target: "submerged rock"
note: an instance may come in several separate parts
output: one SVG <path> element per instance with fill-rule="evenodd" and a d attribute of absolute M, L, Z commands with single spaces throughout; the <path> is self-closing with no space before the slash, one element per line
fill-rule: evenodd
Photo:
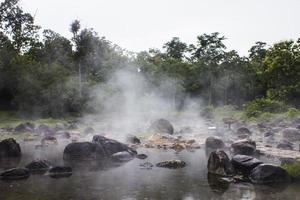
<path fill-rule="evenodd" d="M 148 156 L 145 154 L 138 154 L 137 153 L 136 158 L 141 159 L 146 159 Z"/>
<path fill-rule="evenodd" d="M 281 167 L 269 164 L 260 164 L 252 170 L 249 177 L 250 179 L 253 183 L 262 184 L 273 183 L 290 182 L 291 180 L 291 178 L 287 172 L 287 171 L 282 168 Z"/>
<path fill-rule="evenodd" d="M 244 174 L 249 175 L 252 169 L 253 169 L 260 164 L 264 163 L 263 162 L 253 157 L 244 155 L 236 155 L 232 158 L 231 162 L 233 166 L 237 172 L 240 172 Z"/>
<path fill-rule="evenodd" d="M 158 133 L 165 133 L 172 134 L 174 133 L 174 129 L 173 126 L 168 120 L 164 119 L 159 119 L 155 121 L 151 124 L 150 129 Z"/>
<path fill-rule="evenodd" d="M 134 157 L 134 156 L 126 151 L 121 152 L 115 153 L 111 156 L 111 157 L 113 161 L 120 162 L 127 162 L 135 158 Z"/>
<path fill-rule="evenodd" d="M 225 152 L 220 150 L 219 150 L 211 152 L 209 157 L 207 166 L 209 174 L 210 173 L 215 174 L 223 176 L 230 176 L 234 175 L 234 169 L 231 162 L 229 158 Z"/>
<path fill-rule="evenodd" d="M 53 178 L 57 178 L 70 177 L 72 174 L 72 169 L 71 167 L 61 166 L 56 166 L 58 167 L 54 167 L 49 170 L 48 175 Z"/>
<path fill-rule="evenodd" d="M 214 136 L 211 136 L 207 138 L 205 142 L 206 148 L 215 149 L 220 149 L 224 147 L 225 145 L 223 141 L 218 137 Z"/>
<path fill-rule="evenodd" d="M 249 139 L 242 139 L 244 140 L 239 140 L 235 142 L 231 145 L 232 150 L 234 154 L 249 155 L 253 155 L 256 150 L 256 145 L 255 141 L 253 141 Z"/>
<path fill-rule="evenodd" d="M 0 142 L 0 161 L 2 158 L 17 157 L 21 157 L 21 150 L 20 145 L 12 138 L 8 138 L 10 139 L 6 139 Z"/>
<path fill-rule="evenodd" d="M 51 166 L 49 162 L 45 160 L 36 160 L 34 161 L 33 161 L 25 166 L 25 168 L 32 172 L 42 172 L 47 171 L 50 167 Z"/>
<path fill-rule="evenodd" d="M 153 164 L 149 162 L 144 162 L 146 163 L 142 163 L 139 165 L 141 169 L 148 169 L 148 170 L 153 168 Z"/>
<path fill-rule="evenodd" d="M 29 177 L 30 175 L 30 173 L 28 169 L 22 168 L 12 168 L 14 169 L 10 169 L 5 171 L 0 174 L 1 179 L 6 180 L 14 180 L 25 179 Z"/>
<path fill-rule="evenodd" d="M 156 164 L 157 167 L 168 168 L 173 169 L 182 168 L 186 166 L 186 163 L 184 161 L 178 160 L 171 160 L 162 162 Z"/>

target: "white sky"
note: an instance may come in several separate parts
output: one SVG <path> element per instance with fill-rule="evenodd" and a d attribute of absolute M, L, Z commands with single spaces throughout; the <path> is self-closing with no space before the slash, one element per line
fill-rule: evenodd
<path fill-rule="evenodd" d="M 51 29 L 67 37 L 71 37 L 69 30 L 70 23 L 75 19 L 79 19 L 83 27 L 93 28 L 102 36 L 124 48 L 133 51 L 147 50 L 150 48 L 161 48 L 163 44 L 175 36 L 180 37 L 181 40 L 188 43 L 195 43 L 196 36 L 204 33 L 219 32 L 229 38 L 225 43 L 229 49 L 234 49 L 243 55 L 246 55 L 249 48 L 257 41 L 262 41 L 272 44 L 281 40 L 290 39 L 296 39 L 300 37 L 300 0 L 146 0 L 32 0 L 21 0 L 21 4 L 24 9 L 32 14 L 36 13 L 36 23 L 42 26 L 43 29 Z"/>

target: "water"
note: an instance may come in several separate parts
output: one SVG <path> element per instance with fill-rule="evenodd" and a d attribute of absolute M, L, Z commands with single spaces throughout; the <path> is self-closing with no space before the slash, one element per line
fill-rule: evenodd
<path fill-rule="evenodd" d="M 167 200 L 182 199 L 186 200 L 199 199 L 265 199 L 300 199 L 300 184 L 295 184 L 271 186 L 258 186 L 247 183 L 231 184 L 216 182 L 212 176 L 208 179 L 206 166 L 207 162 L 207 156 L 205 151 L 201 149 L 191 152 L 185 150 L 179 153 L 169 150 L 168 151 L 155 149 L 138 149 L 139 153 L 146 153 L 149 157 L 145 160 L 141 160 L 135 159 L 122 165 L 104 169 L 102 168 L 75 169 L 72 176 L 68 178 L 53 179 L 45 175 L 32 175 L 27 180 L 11 181 L 0 181 L 0 200 L 7 200 L 95 200 L 106 199 L 110 200 L 115 199 L 160 199 Z M 24 154 L 18 166 L 22 166 L 36 158 L 46 158 L 56 165 L 63 164 L 62 156 L 63 146 L 58 148 L 56 147 L 49 148 L 45 151 L 33 149 L 32 144 L 21 144 Z M 151 162 L 152 164 L 169 159 L 179 159 L 187 162 L 187 167 L 180 169 L 169 169 L 153 167 L 152 169 L 141 169 L 139 165 L 145 162 Z"/>

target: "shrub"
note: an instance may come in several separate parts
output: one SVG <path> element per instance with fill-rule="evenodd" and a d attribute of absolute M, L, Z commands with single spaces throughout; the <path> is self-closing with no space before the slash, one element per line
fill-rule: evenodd
<path fill-rule="evenodd" d="M 254 99 L 256 100 L 250 102 L 246 105 L 245 112 L 246 117 L 249 118 L 258 117 L 264 113 L 279 113 L 286 112 L 288 108 L 284 103 L 278 101 L 267 99 L 262 98 L 258 99 Z"/>
<path fill-rule="evenodd" d="M 287 117 L 290 118 L 294 118 L 300 116 L 300 111 L 298 109 L 294 108 L 289 108 L 286 114 Z"/>

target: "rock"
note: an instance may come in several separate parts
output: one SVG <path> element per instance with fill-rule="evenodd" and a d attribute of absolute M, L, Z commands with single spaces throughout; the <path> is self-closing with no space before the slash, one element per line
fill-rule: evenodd
<path fill-rule="evenodd" d="M 218 137 L 214 136 L 211 136 L 207 138 L 205 142 L 206 148 L 215 149 L 222 149 L 225 145 L 223 141 Z"/>
<path fill-rule="evenodd" d="M 20 145 L 12 138 L 8 138 L 10 139 L 6 139 L 0 142 L 0 161 L 2 158 L 17 157 L 21 157 L 21 150 Z"/>
<path fill-rule="evenodd" d="M 185 126 L 187 127 L 184 127 L 179 130 L 179 134 L 186 134 L 193 133 L 193 131 L 191 127 Z"/>
<path fill-rule="evenodd" d="M 233 166 L 237 172 L 240 172 L 244 174 L 249 175 L 252 169 L 253 169 L 260 164 L 264 163 L 263 162 L 253 157 L 244 155 L 235 155 L 231 160 L 231 162 Z"/>
<path fill-rule="evenodd" d="M 296 127 L 296 129 L 300 130 L 300 125 L 299 123 Z"/>
<path fill-rule="evenodd" d="M 287 172 L 287 171 L 282 168 L 281 167 L 269 164 L 263 164 L 259 165 L 252 170 L 249 177 L 250 179 L 253 183 L 262 184 L 273 183 L 290 182 L 291 180 L 291 178 Z"/>
<path fill-rule="evenodd" d="M 156 132 L 161 133 L 165 133 L 172 134 L 174 133 L 174 129 L 172 125 L 168 120 L 164 119 L 159 119 L 155 121 L 151 124 L 150 129 Z"/>
<path fill-rule="evenodd" d="M 78 127 L 76 123 L 70 123 L 70 126 L 69 124 L 68 129 L 72 130 L 77 129 L 78 129 Z"/>
<path fill-rule="evenodd" d="M 239 140 L 235 142 L 231 145 L 232 150 L 234 154 L 249 155 L 253 155 L 256 150 L 256 143 L 253 141 L 249 139 L 242 139 L 244 140 Z"/>
<path fill-rule="evenodd" d="M 27 122 L 26 123 L 22 123 L 15 127 L 14 130 L 16 132 L 34 132 L 35 125 L 33 123 Z"/>
<path fill-rule="evenodd" d="M 237 122 L 234 118 L 228 117 L 230 118 L 224 118 L 221 120 L 225 123 L 224 124 L 228 125 L 228 128 L 231 129 L 231 125 Z"/>
<path fill-rule="evenodd" d="M 137 153 L 136 158 L 141 159 L 146 159 L 148 156 L 145 154 L 138 154 Z"/>
<path fill-rule="evenodd" d="M 300 139 L 300 131 L 298 129 L 294 128 L 286 128 L 282 130 L 282 136 L 285 140 L 286 139 L 293 141 L 294 140 L 299 141 Z"/>
<path fill-rule="evenodd" d="M 50 177 L 55 178 L 70 177 L 72 174 L 72 169 L 71 167 L 61 166 L 56 166 L 58 167 L 54 167 L 50 169 L 48 173 Z"/>
<path fill-rule="evenodd" d="M 134 157 L 134 156 L 126 151 L 121 152 L 115 153 L 111 156 L 111 157 L 113 161 L 120 162 L 127 162 L 135 158 Z"/>
<path fill-rule="evenodd" d="M 95 132 L 95 131 L 92 127 L 88 127 L 84 129 L 84 133 L 87 134 L 94 134 Z"/>
<path fill-rule="evenodd" d="M 57 145 L 58 143 L 57 139 L 53 136 L 46 136 L 41 140 L 41 144 L 44 146 L 45 146 L 53 144 Z"/>
<path fill-rule="evenodd" d="M 276 135 L 272 132 L 270 131 L 268 131 L 264 133 L 264 137 L 268 137 Z"/>
<path fill-rule="evenodd" d="M 184 161 L 178 160 L 171 160 L 162 162 L 156 164 L 157 167 L 168 168 L 173 169 L 182 168 L 186 166 L 186 163 Z"/>
<path fill-rule="evenodd" d="M 142 163 L 139 165 L 141 169 L 148 169 L 148 170 L 153 168 L 153 164 L 149 162 L 144 162 L 146 163 Z"/>
<path fill-rule="evenodd" d="M 294 148 L 293 147 L 293 143 L 292 143 L 288 141 L 284 140 L 280 142 L 277 146 L 278 149 L 287 150 L 293 150 Z"/>
<path fill-rule="evenodd" d="M 54 132 L 48 125 L 42 124 L 38 126 L 36 131 L 40 134 L 54 135 Z"/>
<path fill-rule="evenodd" d="M 284 165 L 289 164 L 287 165 L 292 164 L 293 164 L 298 160 L 294 158 L 279 158 L 281 165 L 281 166 Z"/>
<path fill-rule="evenodd" d="M 66 131 L 57 131 L 56 134 L 58 136 L 61 138 L 66 139 L 70 139 L 71 137 L 71 136 L 70 132 Z"/>
<path fill-rule="evenodd" d="M 110 156 L 115 153 L 120 152 L 126 151 L 133 155 L 136 155 L 137 153 L 135 149 L 129 147 L 125 144 L 119 142 L 115 140 L 110 139 L 103 136 L 97 135 L 96 134 L 93 138 L 92 142 L 95 143 L 100 144 L 103 149 L 106 153 L 106 155 Z"/>
<path fill-rule="evenodd" d="M 230 160 L 225 152 L 220 150 L 215 151 L 211 152 L 209 157 L 207 166 L 209 174 L 210 173 L 215 174 L 223 176 L 231 176 L 235 174 L 234 169 Z"/>
<path fill-rule="evenodd" d="M 251 135 L 251 131 L 247 128 L 245 127 L 241 127 L 239 128 L 238 128 L 236 133 L 238 134 L 236 135 L 245 135 L 243 134 Z"/>
<path fill-rule="evenodd" d="M 0 174 L 1 179 L 6 180 L 14 180 L 25 179 L 29 177 L 30 175 L 30 173 L 28 169 L 22 168 L 12 168 L 14 169 L 10 169 L 5 171 Z"/>
<path fill-rule="evenodd" d="M 133 135 L 128 135 L 126 139 L 127 141 L 128 142 L 132 144 L 141 144 L 141 142 L 139 138 Z"/>
<path fill-rule="evenodd" d="M 44 160 L 36 160 L 34 161 L 33 161 L 25 166 L 25 168 L 32 172 L 42 172 L 47 171 L 50 167 L 50 163 L 48 161 Z"/>
<path fill-rule="evenodd" d="M 66 129 L 65 125 L 62 123 L 56 123 L 55 128 L 54 128 L 56 132 L 58 131 L 62 131 Z"/>
<path fill-rule="evenodd" d="M 227 191 L 229 189 L 230 181 L 224 180 L 223 178 L 225 177 L 214 174 L 208 173 L 207 175 L 207 179 L 210 187 L 213 192 L 217 194 L 221 195 Z"/>
<path fill-rule="evenodd" d="M 95 143 L 87 142 L 74 142 L 76 143 L 71 143 L 66 146 L 64 150 L 63 155 L 64 160 L 102 160 L 106 158 L 107 158 L 106 152 L 105 151 L 101 145 Z"/>

